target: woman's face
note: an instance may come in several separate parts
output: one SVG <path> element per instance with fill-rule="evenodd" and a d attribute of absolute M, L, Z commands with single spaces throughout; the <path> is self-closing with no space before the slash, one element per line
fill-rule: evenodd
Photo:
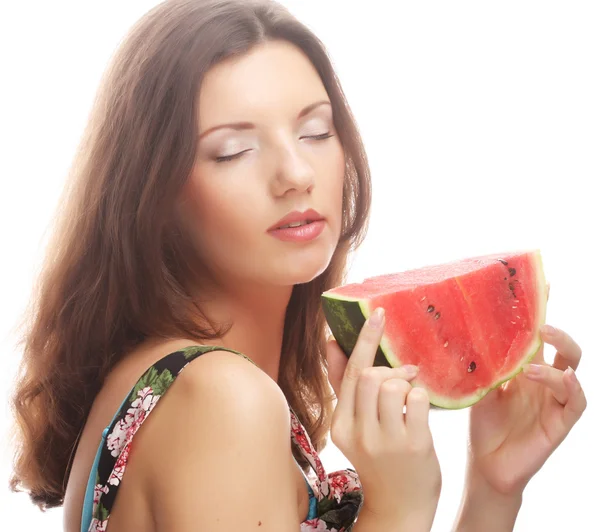
<path fill-rule="evenodd" d="M 313 65 L 297 48 L 287 42 L 277 41 L 255 47 L 247 55 L 219 63 L 207 73 L 200 88 L 199 99 L 199 134 L 197 158 L 193 172 L 183 190 L 181 209 L 186 227 L 190 231 L 202 262 L 217 279 L 223 282 L 238 281 L 263 284 L 286 285 L 308 282 L 323 272 L 329 263 L 337 244 L 341 229 L 343 188 L 345 161 L 343 150 L 334 127 L 328 95 Z M 292 211 L 302 212 L 315 210 L 323 220 L 315 223 L 315 213 L 299 217 L 314 222 L 301 228 L 275 231 L 269 230 Z"/>

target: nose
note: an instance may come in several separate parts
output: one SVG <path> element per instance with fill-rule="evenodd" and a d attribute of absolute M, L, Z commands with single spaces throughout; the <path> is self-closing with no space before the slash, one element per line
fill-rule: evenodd
<path fill-rule="evenodd" d="M 307 158 L 301 153 L 301 148 L 294 146 L 287 146 L 279 148 L 277 164 L 272 182 L 272 187 L 274 195 L 279 196 L 284 196 L 292 192 L 311 192 L 315 184 L 315 174 L 314 169 Z"/>

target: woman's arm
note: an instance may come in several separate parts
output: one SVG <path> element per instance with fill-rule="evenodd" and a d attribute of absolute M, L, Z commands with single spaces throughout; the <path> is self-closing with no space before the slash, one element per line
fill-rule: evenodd
<path fill-rule="evenodd" d="M 452 530 L 454 532 L 507 532 L 513 530 L 522 501 L 522 493 L 507 495 L 495 491 L 479 476 L 474 471 L 468 470 L 460 508 Z"/>
<path fill-rule="evenodd" d="M 261 532 L 298 532 L 300 523 L 296 485 L 297 468 L 290 452 L 290 419 L 286 400 L 277 385 L 264 373 L 248 362 L 230 353 L 214 352 L 203 356 L 184 370 L 144 424 L 145 428 L 143 457 L 147 462 L 153 512 L 157 531 L 177 530 L 181 532 L 202 530 L 208 532 L 230 532 L 234 530 L 257 530 Z"/>
<path fill-rule="evenodd" d="M 587 400 L 575 373 L 582 356 L 582 349 L 565 331 L 545 327 L 541 332 L 543 342 L 556 347 L 553 365 L 546 364 L 543 354 L 543 343 L 530 365 L 503 386 L 495 389 L 471 408 L 470 417 L 467 480 L 460 511 L 455 526 L 455 532 L 482 530 L 494 532 L 512 531 L 522 500 L 522 494 L 530 480 L 567 436 L 586 409 Z"/>

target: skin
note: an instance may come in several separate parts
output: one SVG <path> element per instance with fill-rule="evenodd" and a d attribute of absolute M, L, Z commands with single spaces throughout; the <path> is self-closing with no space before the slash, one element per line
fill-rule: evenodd
<path fill-rule="evenodd" d="M 516 377 L 492 392 L 470 409 L 468 457 L 462 501 L 453 528 L 453 532 L 505 532 L 513 530 L 522 501 L 524 490 L 531 479 L 570 432 L 587 407 L 585 394 L 575 374 L 582 357 L 582 349 L 569 334 L 559 328 L 551 327 L 541 329 L 543 344 L 531 363 Z M 328 352 L 329 378 L 337 394 L 343 393 L 342 382 L 350 363 L 334 340 L 330 340 L 331 346 Z M 544 343 L 557 349 L 552 365 L 544 361 Z M 424 526 L 408 526 L 397 529 L 409 531 L 430 530 L 426 523 Z M 423 518 L 432 511 L 431 506 L 422 513 Z"/>
<path fill-rule="evenodd" d="M 206 354 L 184 370 L 139 431 L 111 517 L 109 530 L 209 530 L 213 532 L 256 529 L 265 532 L 296 532 L 309 507 L 305 483 L 291 455 L 288 403 L 277 385 L 285 310 L 294 284 L 312 280 L 328 266 L 340 235 L 344 154 L 333 125 L 330 106 L 324 103 L 303 114 L 307 107 L 329 98 L 309 59 L 288 43 L 269 42 L 238 58 L 218 64 L 207 74 L 199 91 L 199 137 L 196 163 L 177 206 L 181 222 L 193 236 L 199 258 L 195 293 L 211 320 L 234 323 L 230 331 L 214 343 L 246 353 L 259 367 L 225 351 Z M 410 391 L 407 369 L 386 371 L 370 368 L 382 329 L 365 331 L 360 347 L 348 361 L 335 342 L 328 342 L 329 377 L 339 399 L 331 438 L 344 451 L 364 480 L 365 502 L 355 531 L 430 530 L 440 490 L 439 469 L 427 421 L 429 403 L 420 390 Z M 525 485 L 571 428 L 586 406 L 581 386 L 569 382 L 565 363 L 576 369 L 582 350 L 563 332 L 543 339 L 561 350 L 553 369 L 545 364 L 540 377 L 518 376 L 514 383 L 490 395 L 471 411 L 471 450 L 463 501 L 454 530 L 512 530 Z M 127 355 L 111 373 L 93 406 L 76 453 L 65 500 L 65 530 L 79 530 L 84 491 L 100 434 L 141 373 L 167 353 L 198 342 L 183 338 L 165 339 L 152 338 Z M 302 244 L 278 241 L 266 230 L 290 211 L 316 209 L 326 220 L 325 231 L 314 241 Z M 412 515 L 399 515 L 396 500 L 388 505 L 382 496 L 390 484 L 400 494 L 402 473 L 420 480 L 409 493 Z M 243 152 L 237 159 L 219 163 L 216 158 Z M 406 420 L 393 412 L 407 404 Z M 357 435 L 368 433 L 377 437 L 357 442 Z M 215 127 L 242 122 L 243 129 Z M 388 483 L 378 492 L 378 474 Z M 378 460 L 383 448 L 392 461 Z M 333 135 L 325 139 L 310 138 L 325 133 Z"/>
<path fill-rule="evenodd" d="M 110 521 L 111 530 L 244 530 L 261 525 L 260 531 L 277 530 L 277 523 L 287 522 L 295 532 L 308 511 L 308 497 L 304 481 L 291 455 L 289 417 L 286 400 L 275 382 L 279 369 L 284 317 L 294 283 L 309 282 L 325 270 L 335 250 L 341 230 L 343 184 L 345 168 L 344 153 L 334 127 L 328 95 L 313 65 L 299 50 L 286 42 L 272 42 L 256 47 L 243 57 L 221 62 L 208 72 L 199 91 L 199 140 L 195 167 L 181 195 L 178 210 L 182 224 L 193 236 L 198 252 L 197 294 L 208 316 L 217 322 L 234 322 L 229 333 L 212 343 L 236 349 L 253 359 L 260 369 L 227 352 L 209 353 L 186 368 L 136 436 L 136 453 L 132 452 Z M 94 404 L 75 457 L 65 500 L 65 529 L 78 531 L 85 487 L 101 433 L 131 387 L 148 366 L 170 351 L 199 342 L 178 338 L 166 342 L 152 338 L 130 353 L 112 372 Z M 305 211 L 311 207 L 327 220 L 323 232 L 313 241 L 302 243 L 282 242 L 266 231 L 292 210 Z M 231 512 L 232 477 L 252 479 L 235 512 Z M 238 122 L 248 123 L 244 130 L 215 127 Z M 244 152 L 238 159 L 219 163 L 215 158 Z M 198 500 L 213 510 L 198 515 Z M 248 497 L 248 492 L 261 494 L 259 498 Z M 325 134 L 332 135 L 325 139 L 310 138 Z M 210 482 L 199 482 L 198 478 L 211 478 Z"/>
<path fill-rule="evenodd" d="M 469 449 L 465 488 L 461 505 L 455 524 L 454 532 L 468 532 L 480 530 L 499 532 L 513 529 L 527 484 L 566 437 L 587 407 L 587 400 L 575 373 L 582 356 L 582 349 L 568 333 L 555 327 L 542 328 L 542 341 L 557 349 L 552 364 L 545 363 L 542 345 L 531 364 L 525 367 L 523 372 L 477 404 L 470 410 Z"/>

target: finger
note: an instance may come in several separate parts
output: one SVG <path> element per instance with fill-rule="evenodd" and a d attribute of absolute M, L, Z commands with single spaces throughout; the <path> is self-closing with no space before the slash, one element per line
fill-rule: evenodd
<path fill-rule="evenodd" d="M 346 366 L 348 362 L 348 358 L 344 353 L 336 341 L 333 336 L 328 339 L 326 345 L 327 367 L 327 373 L 328 379 L 335 393 L 336 397 L 339 397 L 341 383 Z"/>
<path fill-rule="evenodd" d="M 354 416 L 355 400 L 357 382 L 362 372 L 365 368 L 372 367 L 379 344 L 383 333 L 384 323 L 384 316 L 383 309 L 376 309 L 365 323 L 360 332 L 355 346 L 350 356 L 346 365 L 340 387 L 337 409 L 340 415 Z"/>
<path fill-rule="evenodd" d="M 403 407 L 405 403 L 405 396 L 411 386 L 406 380 L 416 375 L 416 369 L 412 372 L 406 367 L 395 368 L 379 367 L 372 367 L 364 370 L 357 384 L 356 397 L 356 408 L 355 413 L 358 430 L 373 433 L 379 430 L 379 426 L 382 421 L 381 417 L 382 413 L 380 403 L 380 398 L 383 391 L 391 387 L 395 390 L 402 382 L 408 387 L 403 396 L 401 394 L 396 396 L 395 408 L 402 423 Z"/>
<path fill-rule="evenodd" d="M 570 367 L 576 370 L 580 362 L 582 354 L 582 349 L 567 333 L 559 329 L 545 325 L 541 331 L 543 341 L 554 346 L 557 350 L 553 363 L 553 367 L 563 371 Z"/>
<path fill-rule="evenodd" d="M 564 373 L 563 379 L 567 389 L 568 395 L 568 399 L 564 409 L 564 420 L 567 427 L 570 430 L 579 419 L 583 413 L 587 406 L 587 401 L 583 390 L 572 368 L 568 368 Z"/>
<path fill-rule="evenodd" d="M 418 372 L 418 367 L 408 365 L 400 368 L 401 372 L 394 373 L 392 378 L 386 379 L 381 385 L 378 398 L 378 412 L 381 429 L 385 432 L 396 435 L 403 434 L 405 422 L 404 415 L 404 407 L 406 403 L 406 398 L 413 386 L 408 382 L 416 376 Z"/>
<path fill-rule="evenodd" d="M 566 404 L 568 397 L 568 392 L 563 379 L 563 371 L 547 365 L 527 364 L 523 367 L 526 378 L 541 383 L 547 387 L 558 402 L 562 405 Z"/>
<path fill-rule="evenodd" d="M 418 387 L 413 387 L 407 397 L 406 420 L 406 428 L 408 433 L 417 441 L 424 441 L 431 438 L 431 435 L 428 422 L 429 420 L 430 402 L 428 394 L 424 388 Z"/>
<path fill-rule="evenodd" d="M 372 367 L 364 370 L 358 380 L 356 390 L 355 409 L 354 414 L 356 421 L 358 431 L 362 434 L 374 435 L 378 433 L 378 410 L 377 405 L 380 386 L 384 378 L 382 370 L 390 368 Z"/>

